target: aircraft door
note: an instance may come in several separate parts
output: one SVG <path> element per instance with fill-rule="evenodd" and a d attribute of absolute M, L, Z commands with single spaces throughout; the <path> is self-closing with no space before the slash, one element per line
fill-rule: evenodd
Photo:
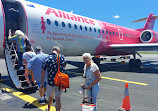
<path fill-rule="evenodd" d="M 5 36 L 4 30 L 5 32 L 5 18 L 3 8 L 2 1 L 0 0 L 0 56 L 2 56 L 3 52 L 3 48 L 4 42 L 3 44 Z"/>
<path fill-rule="evenodd" d="M 21 2 L 15 1 L 7 1 L 3 0 L 2 3 L 4 8 L 5 20 L 5 33 L 7 38 L 9 35 L 9 30 L 13 31 L 12 32 L 13 35 L 16 30 L 20 30 L 25 33 L 26 33 L 26 18 L 24 10 L 22 5 Z"/>
<path fill-rule="evenodd" d="M 123 35 L 122 30 L 118 29 L 119 37 L 120 40 L 123 40 Z"/>

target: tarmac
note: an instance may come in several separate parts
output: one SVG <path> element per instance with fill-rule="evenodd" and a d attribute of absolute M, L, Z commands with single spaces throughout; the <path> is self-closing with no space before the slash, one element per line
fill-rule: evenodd
<path fill-rule="evenodd" d="M 133 111 L 158 111 L 158 54 L 142 54 L 142 58 L 138 57 L 142 60 L 142 65 L 140 69 L 129 69 L 128 64 L 129 59 L 118 59 L 114 62 L 111 62 L 109 58 L 101 62 L 100 71 L 103 79 L 99 82 L 100 86 L 100 91 L 98 97 L 97 103 L 98 111 L 117 111 L 121 108 L 124 93 L 124 89 L 125 82 L 129 82 L 129 92 L 131 107 Z M 38 105 L 38 99 L 40 99 L 39 95 L 38 90 L 35 92 L 27 90 L 24 91 L 16 89 L 13 85 L 8 75 L 4 59 L 0 59 L 0 72 L 2 75 L 2 79 L 0 83 L 0 111 L 39 111 L 44 110 L 47 105 Z M 61 100 L 62 104 L 62 111 L 81 111 L 82 94 L 79 93 L 78 90 L 80 86 L 84 81 L 82 77 L 84 64 L 81 55 L 76 57 L 66 57 L 67 62 L 66 71 L 70 78 L 70 87 L 66 93 L 63 92 Z M 121 61 L 125 61 L 125 64 L 121 64 Z"/>

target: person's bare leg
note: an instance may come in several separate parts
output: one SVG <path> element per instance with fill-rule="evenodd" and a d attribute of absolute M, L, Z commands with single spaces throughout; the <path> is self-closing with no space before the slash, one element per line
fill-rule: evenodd
<path fill-rule="evenodd" d="M 61 104 L 60 97 L 55 97 L 56 102 L 55 107 L 56 107 L 56 111 L 60 111 L 61 107 Z"/>
<path fill-rule="evenodd" d="M 52 97 L 49 97 L 48 104 L 48 111 L 50 111 L 51 107 L 53 103 L 54 93 L 50 96 Z"/>
<path fill-rule="evenodd" d="M 46 88 L 44 88 L 44 95 L 46 92 Z"/>
<path fill-rule="evenodd" d="M 44 97 L 45 91 L 45 89 L 40 87 L 39 89 L 40 97 Z"/>

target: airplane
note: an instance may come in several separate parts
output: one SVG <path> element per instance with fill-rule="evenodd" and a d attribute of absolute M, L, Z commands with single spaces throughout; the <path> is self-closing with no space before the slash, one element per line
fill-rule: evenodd
<path fill-rule="evenodd" d="M 130 67 L 141 67 L 141 60 L 136 58 L 136 53 L 140 56 L 137 51 L 152 50 L 157 50 L 158 46 L 158 33 L 153 30 L 154 24 L 156 19 L 158 19 L 158 16 L 150 13 L 148 17 L 133 21 L 133 23 L 136 22 L 146 21 L 145 26 L 139 29 L 133 29 L 127 28 L 109 23 L 97 20 L 83 16 L 75 14 L 72 12 L 68 12 L 38 4 L 23 0 L 0 0 L 0 57 L 5 55 L 6 61 L 9 65 L 9 56 L 8 56 L 6 39 L 8 35 L 10 29 L 13 33 L 16 29 L 23 31 L 27 35 L 31 42 L 32 47 L 41 46 L 45 53 L 50 53 L 53 46 L 59 46 L 61 49 L 61 53 L 67 56 L 76 56 L 81 55 L 87 51 L 93 55 L 104 55 L 108 56 L 127 55 L 132 54 L 134 59 L 130 59 L 129 64 Z M 96 57 L 93 57 L 94 62 L 100 63 L 100 59 Z"/>

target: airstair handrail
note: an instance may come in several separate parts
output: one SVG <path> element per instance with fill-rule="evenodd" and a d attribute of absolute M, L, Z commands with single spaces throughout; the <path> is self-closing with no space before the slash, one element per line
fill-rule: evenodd
<path fill-rule="evenodd" d="M 6 44 L 6 49 L 10 50 L 9 51 L 10 54 L 13 47 L 13 50 L 15 54 L 15 61 L 13 62 L 15 66 L 15 63 L 18 58 L 18 57 L 15 47 L 14 43 L 11 43 L 11 47 L 9 48 L 7 41 L 6 43 L 5 46 Z"/>

